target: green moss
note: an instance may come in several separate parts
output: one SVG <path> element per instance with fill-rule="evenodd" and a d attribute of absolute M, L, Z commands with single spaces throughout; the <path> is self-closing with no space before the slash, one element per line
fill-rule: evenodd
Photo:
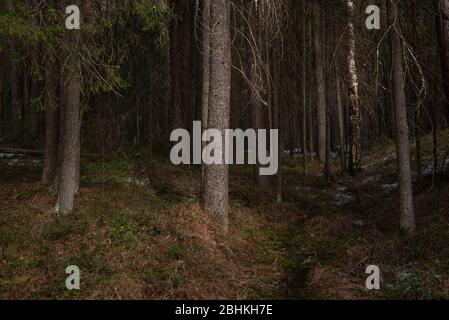
<path fill-rule="evenodd" d="M 0 246 L 3 247 L 10 246 L 15 245 L 13 246 L 18 246 L 22 244 L 26 241 L 27 237 L 26 231 L 23 228 L 11 225 L 4 224 L 6 225 L 0 225 Z"/>
<path fill-rule="evenodd" d="M 159 266 L 154 266 L 156 267 L 152 267 L 144 269 L 142 273 L 142 277 L 145 284 L 149 286 L 153 286 L 157 285 L 161 282 L 168 280 L 168 279 L 170 275 L 170 271 L 167 267 Z"/>
<path fill-rule="evenodd" d="M 76 234 L 81 235 L 85 234 L 88 227 L 88 221 L 83 217 L 74 214 L 67 217 L 63 217 L 56 220 L 50 224 L 44 227 L 42 233 L 42 238 L 51 241 L 68 239 L 71 235 Z"/>
<path fill-rule="evenodd" d="M 182 246 L 178 244 L 173 244 L 167 251 L 167 257 L 171 258 L 169 259 L 177 260 L 181 259 L 184 250 Z"/>

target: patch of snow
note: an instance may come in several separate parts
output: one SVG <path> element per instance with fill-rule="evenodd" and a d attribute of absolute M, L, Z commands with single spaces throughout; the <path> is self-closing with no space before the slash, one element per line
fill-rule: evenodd
<path fill-rule="evenodd" d="M 0 158 L 12 158 L 16 156 L 15 154 L 9 153 L 0 153 Z"/>
<path fill-rule="evenodd" d="M 364 227 L 365 226 L 365 222 L 362 220 L 355 220 L 353 223 L 353 225 L 360 227 Z"/>
<path fill-rule="evenodd" d="M 430 163 L 423 163 L 422 172 L 423 175 L 426 176 L 433 175 L 434 171 L 434 167 L 433 160 L 429 159 L 427 160 L 432 162 Z M 445 170 L 449 165 L 449 158 L 446 159 L 444 163 L 445 164 L 441 164 L 441 157 L 439 160 L 439 170 L 441 169 Z M 415 169 L 412 173 L 412 175 L 416 178 L 418 175 L 417 171 Z"/>
<path fill-rule="evenodd" d="M 428 164 L 424 166 L 422 170 L 423 175 L 432 175 L 434 171 L 434 165 L 432 164 Z"/>
<path fill-rule="evenodd" d="M 340 192 L 338 192 L 335 196 L 335 200 L 338 206 L 339 205 L 346 205 L 351 203 L 355 201 L 355 197 L 352 195 L 347 194 Z"/>
<path fill-rule="evenodd" d="M 18 165 L 19 161 L 19 159 L 14 159 L 9 161 L 8 160 L 8 165 L 13 166 Z"/>
<path fill-rule="evenodd" d="M 381 175 L 373 175 L 375 176 L 370 176 L 363 180 L 361 184 L 363 185 L 371 183 L 375 183 L 379 181 L 380 179 L 381 181 Z"/>
<path fill-rule="evenodd" d="M 149 181 L 146 179 L 141 180 L 137 178 L 129 177 L 127 181 L 129 182 L 127 183 L 131 183 L 141 187 L 143 187 L 147 185 Z"/>
<path fill-rule="evenodd" d="M 382 187 L 383 189 L 388 191 L 397 189 L 399 188 L 399 184 L 397 181 L 396 183 L 390 184 L 386 184 L 382 185 Z"/>
<path fill-rule="evenodd" d="M 8 165 L 11 166 L 16 166 L 25 167 L 27 166 L 38 167 L 43 165 L 43 160 L 37 159 L 13 159 L 8 161 Z"/>
<path fill-rule="evenodd" d="M 396 279 L 400 282 L 404 281 L 410 278 L 413 275 L 409 272 L 405 271 L 401 271 L 396 274 Z"/>
<path fill-rule="evenodd" d="M 449 167 L 449 156 L 444 163 L 443 169 L 446 169 L 446 167 Z"/>
<path fill-rule="evenodd" d="M 391 154 L 387 155 L 387 156 L 383 158 L 383 162 L 385 162 L 392 161 L 396 159 L 396 156 L 394 154 Z"/>

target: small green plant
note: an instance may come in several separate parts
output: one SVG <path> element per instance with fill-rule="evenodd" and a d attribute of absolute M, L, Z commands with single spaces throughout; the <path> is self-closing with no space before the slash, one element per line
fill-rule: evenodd
<path fill-rule="evenodd" d="M 168 257 L 174 260 L 179 260 L 182 256 L 183 250 L 181 246 L 177 244 L 174 244 L 168 249 L 167 254 Z"/>

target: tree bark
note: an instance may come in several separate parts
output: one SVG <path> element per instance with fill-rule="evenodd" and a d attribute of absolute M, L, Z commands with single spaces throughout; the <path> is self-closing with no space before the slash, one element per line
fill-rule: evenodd
<path fill-rule="evenodd" d="M 284 126 L 281 105 L 281 101 L 280 97 L 281 93 L 281 73 L 282 67 L 280 49 L 281 46 L 280 39 L 276 39 L 274 43 L 273 51 L 273 68 L 272 72 L 273 76 L 273 96 L 272 100 L 273 109 L 272 107 L 273 119 L 273 128 L 278 130 L 279 134 L 279 139 L 278 166 L 278 171 L 276 177 L 276 201 L 279 206 L 283 201 L 283 191 L 282 186 L 283 174 L 282 165 L 283 167 L 284 147 L 284 137 L 283 133 L 284 129 L 283 124 Z"/>
<path fill-rule="evenodd" d="M 303 58 L 302 63 L 302 121 L 302 138 L 303 160 L 303 170 L 305 175 L 309 174 L 308 173 L 307 163 L 308 159 L 307 148 L 307 94 L 307 83 L 306 79 L 307 73 L 306 67 L 307 53 L 307 35 L 309 34 L 308 25 L 306 21 L 307 14 L 306 11 L 306 2 L 303 2 L 303 21 L 302 28 L 303 26 L 302 45 L 302 54 Z"/>
<path fill-rule="evenodd" d="M 312 23 L 313 27 L 313 39 L 315 75 L 316 101 L 317 110 L 318 150 L 318 157 L 321 162 L 325 162 L 326 142 L 326 88 L 324 68 L 323 48 L 322 39 L 321 12 L 320 0 L 314 0 L 313 2 L 314 18 Z"/>
<path fill-rule="evenodd" d="M 19 96 L 19 73 L 16 61 L 11 61 L 10 80 L 11 78 L 11 102 L 12 120 L 21 120 L 21 110 Z M 15 39 L 10 41 L 10 48 L 12 56 L 16 55 L 17 49 L 17 43 Z"/>
<path fill-rule="evenodd" d="M 262 66 L 258 54 L 259 52 L 263 52 L 263 45 L 259 7 L 253 2 L 250 6 L 249 11 L 249 30 L 248 39 L 250 39 L 250 44 L 248 49 L 250 52 L 249 65 L 250 63 L 250 76 L 249 76 L 251 85 L 250 94 L 251 127 L 256 131 L 265 128 L 268 121 L 268 113 L 262 102 L 260 97 L 263 93 L 264 87 L 264 83 L 261 72 Z M 262 176 L 259 174 L 261 165 L 258 161 L 253 171 L 255 178 L 259 187 L 268 187 L 270 182 L 268 176 Z"/>
<path fill-rule="evenodd" d="M 398 163 L 398 171 L 400 190 L 400 207 L 401 217 L 400 222 L 401 228 L 409 232 L 415 230 L 415 221 L 413 201 L 413 195 L 411 174 L 410 153 L 409 131 L 407 113 L 405 90 L 405 78 L 403 67 L 401 28 L 399 19 L 398 6 L 397 0 L 388 0 L 388 10 L 389 22 L 392 27 L 390 35 L 393 74 L 392 74 L 396 124 L 396 144 Z"/>
<path fill-rule="evenodd" d="M 203 0 L 202 35 L 202 104 L 202 108 L 201 113 L 203 133 L 207 129 L 208 123 L 209 95 L 210 93 L 210 78 L 211 40 L 211 16 L 211 5 L 210 0 Z M 202 178 L 201 183 L 201 196 L 204 200 L 205 178 L 205 164 L 203 163 L 201 167 Z M 202 142 L 203 149 L 206 143 Z"/>
<path fill-rule="evenodd" d="M 349 170 L 350 174 L 353 174 L 361 169 L 361 138 L 360 115 L 360 101 L 358 91 L 358 77 L 356 61 L 356 47 L 354 27 L 354 4 L 353 0 L 346 0 L 348 19 L 348 33 L 347 42 L 348 50 L 347 54 L 348 72 L 349 96 L 349 125 L 350 147 Z"/>
<path fill-rule="evenodd" d="M 342 174 L 346 174 L 347 169 L 346 164 L 346 148 L 345 135 L 344 114 L 341 96 L 341 86 L 338 67 L 335 63 L 336 86 L 337 104 L 338 121 L 338 125 L 340 152 L 341 168 Z"/>
<path fill-rule="evenodd" d="M 325 11 L 325 17 L 323 22 L 324 26 L 323 29 L 326 30 L 326 35 L 330 35 L 324 37 L 325 48 L 326 66 L 327 75 L 326 80 L 326 88 L 327 86 L 326 95 L 326 143 L 325 166 L 325 176 L 328 180 L 332 179 L 332 122 L 333 107 L 335 104 L 335 95 L 336 89 L 334 81 L 334 78 L 329 76 L 331 72 L 330 64 L 331 58 L 329 54 L 329 48 L 335 48 L 335 34 L 332 30 L 336 23 L 335 15 L 334 12 L 329 13 L 329 6 L 326 6 Z"/>
<path fill-rule="evenodd" d="M 79 72 L 78 59 L 75 55 L 77 53 L 72 53 L 67 60 L 64 74 L 68 76 L 64 90 L 65 110 L 64 114 L 65 122 L 63 141 L 63 157 L 60 169 L 60 173 L 58 201 L 56 207 L 56 213 L 63 216 L 71 214 L 74 208 L 74 198 L 77 192 L 77 165 L 79 165 L 79 154 L 80 124 L 80 104 L 81 82 L 81 77 Z M 72 40 L 71 43 L 77 43 Z"/>
<path fill-rule="evenodd" d="M 29 82 L 30 87 L 29 94 L 29 99 L 26 104 L 27 108 L 25 115 L 25 121 L 29 136 L 33 138 L 37 137 L 38 123 L 38 113 L 36 109 L 35 103 L 39 96 L 39 83 L 35 75 L 33 73 Z M 32 55 L 38 64 L 42 63 L 41 62 L 41 57 L 39 47 L 35 46 L 32 50 Z M 38 0 L 31 0 L 30 3 L 31 7 L 38 12 Z M 39 26 L 39 19 L 37 15 L 33 13 L 32 19 L 35 26 Z"/>
<path fill-rule="evenodd" d="M 438 39 L 441 64 L 444 87 L 446 102 L 447 115 L 449 120 L 449 0 L 435 0 L 435 3 L 437 3 L 439 16 L 437 19 L 438 33 Z"/>
<path fill-rule="evenodd" d="M 63 160 L 65 139 L 64 140 L 65 134 L 65 125 L 66 119 L 65 115 L 66 111 L 66 104 L 67 100 L 65 97 L 65 82 L 64 84 L 66 78 L 64 66 L 62 64 L 62 59 L 58 62 L 59 84 L 59 119 L 58 140 L 57 159 L 55 179 L 55 186 L 58 191 L 59 187 L 61 178 L 61 169 Z"/>
<path fill-rule="evenodd" d="M 313 93 L 312 90 L 309 90 L 309 102 L 307 110 L 308 114 L 308 118 L 309 136 L 309 147 L 310 157 L 312 161 L 315 159 L 315 149 L 314 140 L 315 132 L 313 124 L 314 124 L 314 110 L 315 110 L 313 101 L 314 101 Z"/>
<path fill-rule="evenodd" d="M 4 118 L 3 91 L 3 79 L 0 75 L 0 134 L 3 135 L 4 133 Z M 0 72 L 3 72 L 2 67 L 3 67 L 2 62 L 3 62 L 2 59 L 3 58 L 1 54 L 0 55 Z"/>
<path fill-rule="evenodd" d="M 173 126 L 176 128 L 183 128 L 190 129 L 192 125 L 195 108 L 196 82 L 197 78 L 194 70 L 196 54 L 196 49 L 194 33 L 195 1 L 177 0 L 170 0 L 169 2 L 173 11 L 172 18 L 170 22 L 170 41 L 169 45 L 170 63 L 170 82 L 172 111 L 174 120 Z"/>
<path fill-rule="evenodd" d="M 57 101 L 58 79 L 57 67 L 53 61 L 49 61 L 46 65 L 47 68 L 46 73 L 46 79 L 45 104 L 46 108 L 45 125 L 45 154 L 44 167 L 42 179 L 43 183 L 48 185 L 54 183 L 56 173 L 59 124 L 59 110 Z"/>
<path fill-rule="evenodd" d="M 230 21 L 230 0 L 211 0 L 211 25 L 213 27 L 211 31 L 211 57 L 210 88 L 209 111 L 208 128 L 216 129 L 220 131 L 222 139 L 222 152 L 224 150 L 225 130 L 229 128 L 230 118 L 231 78 L 231 44 Z M 205 193 L 204 206 L 205 212 L 214 217 L 226 232 L 228 228 L 228 217 L 229 207 L 228 190 L 229 170 L 228 166 L 224 164 L 224 152 L 222 153 L 222 158 L 223 164 L 219 164 L 207 165 L 205 173 Z"/>

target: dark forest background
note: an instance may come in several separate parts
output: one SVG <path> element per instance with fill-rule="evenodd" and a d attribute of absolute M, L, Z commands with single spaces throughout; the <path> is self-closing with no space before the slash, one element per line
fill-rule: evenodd
<path fill-rule="evenodd" d="M 0 212 L 0 297 L 113 298 L 407 298 L 448 297 L 447 244 L 448 239 L 449 95 L 449 0 L 389 0 L 309 0 L 86 0 L 82 1 L 36 0 L 0 0 L 0 197 L 4 205 Z M 276 177 L 259 177 L 257 166 L 174 166 L 169 163 L 170 133 L 177 128 L 192 129 L 192 122 L 200 120 L 205 128 L 280 129 L 280 169 Z M 87 293 L 73 294 L 53 285 L 66 264 L 74 260 L 87 270 Z M 378 293 L 364 291 L 364 265 L 372 263 L 383 266 L 386 289 Z M 80 6 L 81 30 L 66 30 L 66 6 Z M 380 29 L 368 29 L 365 20 L 376 11 L 366 11 L 371 4 L 380 8 Z M 135 257 L 131 264 L 119 258 L 120 251 Z M 199 261 L 193 257 L 205 252 L 212 258 Z M 20 291 L 23 277 L 34 279 Z M 106 279 L 116 276 L 119 284 L 114 286 Z M 44 281 L 35 275 L 45 269 Z M 69 253 L 58 247 L 66 243 Z"/>

